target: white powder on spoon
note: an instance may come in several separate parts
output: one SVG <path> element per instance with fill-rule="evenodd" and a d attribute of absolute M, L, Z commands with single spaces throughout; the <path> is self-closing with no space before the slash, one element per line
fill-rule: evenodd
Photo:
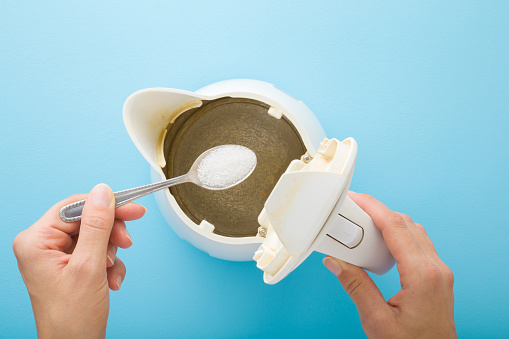
<path fill-rule="evenodd" d="M 216 188 L 225 188 L 238 183 L 242 181 L 250 175 L 256 165 L 257 161 L 256 155 L 253 151 L 246 147 L 238 145 L 224 145 L 216 148 L 203 158 L 199 165 L 197 170 L 198 178 L 205 185 Z"/>

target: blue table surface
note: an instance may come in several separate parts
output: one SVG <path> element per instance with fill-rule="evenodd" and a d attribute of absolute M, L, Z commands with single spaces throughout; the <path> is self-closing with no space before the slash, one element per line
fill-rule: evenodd
<path fill-rule="evenodd" d="M 217 81 L 234 78 L 250 78 L 268 81 L 306 103 L 318 117 L 329 136 L 341 139 L 352 136 L 360 143 L 352 190 L 372 194 L 393 209 L 407 214 L 425 226 L 441 257 L 455 274 L 455 319 L 460 338 L 499 337 L 509 336 L 508 251 L 509 230 L 506 215 L 508 209 L 509 49 L 509 3 L 505 1 L 362 1 L 275 2 L 179 1 L 113 1 L 45 2 L 6 1 L 0 12 L 0 123 L 1 165 L 0 242 L 0 337 L 25 338 L 37 335 L 29 299 L 10 246 L 15 235 L 35 222 L 52 204 L 76 192 L 88 192 L 96 183 L 105 182 L 117 190 L 149 183 L 149 167 L 126 134 L 121 113 L 123 102 L 132 92 L 149 87 L 166 87 L 193 90 Z M 315 253 L 279 285 L 265 285 L 254 262 L 228 262 L 212 258 L 180 239 L 164 221 L 151 195 L 140 200 L 149 209 L 144 219 L 127 224 L 135 246 L 118 252 L 129 270 L 121 291 L 112 293 L 108 333 L 109 338 L 168 337 L 364 337 L 355 306 L 333 276 L 321 264 L 322 255 Z M 395 269 L 374 279 L 387 299 L 399 290 L 399 277 Z"/>

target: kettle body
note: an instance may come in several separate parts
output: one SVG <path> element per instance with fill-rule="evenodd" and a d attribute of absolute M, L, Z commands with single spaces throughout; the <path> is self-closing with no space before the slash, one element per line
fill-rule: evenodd
<path fill-rule="evenodd" d="M 156 193 L 157 204 L 170 227 L 183 239 L 214 257 L 234 261 L 249 261 L 265 238 L 258 232 L 257 216 L 263 208 L 263 204 L 281 175 L 292 160 L 302 157 L 312 158 L 325 136 L 325 132 L 313 112 L 304 104 L 269 83 L 246 79 L 236 79 L 218 82 L 202 88 L 195 92 L 166 88 L 151 88 L 138 91 L 127 98 L 123 108 L 124 123 L 133 142 L 150 166 L 152 182 L 164 180 L 170 175 L 179 175 L 171 161 L 179 157 L 184 163 L 201 151 L 217 145 L 223 137 L 231 143 L 242 144 L 255 150 L 262 163 L 258 165 L 260 173 L 253 173 L 256 177 L 251 184 L 247 183 L 229 196 L 219 199 L 209 196 L 202 196 L 191 187 L 185 187 L 179 191 L 163 190 Z M 268 180 L 272 186 L 260 188 Z M 203 201 L 209 201 L 210 208 L 202 204 Z M 243 231 L 236 232 L 236 228 Z"/>

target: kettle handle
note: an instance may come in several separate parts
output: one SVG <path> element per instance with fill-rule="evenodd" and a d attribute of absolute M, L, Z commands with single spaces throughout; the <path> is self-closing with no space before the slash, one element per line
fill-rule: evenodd
<path fill-rule="evenodd" d="M 385 243 L 381 232 L 375 225 L 371 217 L 346 195 L 344 201 L 338 203 L 327 220 L 322 231 L 323 236 L 321 241 L 314 250 L 337 258 L 361 267 L 378 275 L 382 275 L 391 269 L 394 265 L 395 261 Z"/>

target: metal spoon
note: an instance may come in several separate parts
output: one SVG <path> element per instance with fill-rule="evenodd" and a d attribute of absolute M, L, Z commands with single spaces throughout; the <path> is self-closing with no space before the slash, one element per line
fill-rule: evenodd
<path fill-rule="evenodd" d="M 247 178 L 253 171 L 256 166 L 256 162 L 247 174 L 239 180 L 229 185 L 219 187 L 207 185 L 200 180 L 198 174 L 198 168 L 204 158 L 215 150 L 225 146 L 232 146 L 232 145 L 222 145 L 210 149 L 202 153 L 195 161 L 188 172 L 183 175 L 160 182 L 120 191 L 114 193 L 116 201 L 115 207 L 121 206 L 136 199 L 168 187 L 187 182 L 191 182 L 197 185 L 210 190 L 223 190 L 235 186 Z M 64 206 L 60 211 L 60 218 L 65 222 L 73 222 L 81 219 L 82 211 L 86 199 Z M 251 149 L 239 145 L 234 145 L 233 146 L 242 147 L 252 153 Z"/>

